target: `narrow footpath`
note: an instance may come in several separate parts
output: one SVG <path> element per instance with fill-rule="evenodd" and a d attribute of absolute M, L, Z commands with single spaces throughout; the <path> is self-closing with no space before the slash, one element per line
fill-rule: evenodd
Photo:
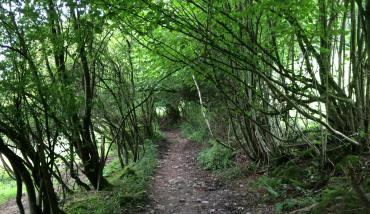
<path fill-rule="evenodd" d="M 151 202 L 148 206 L 145 213 L 156 213 L 160 214 L 167 213 L 185 214 L 206 213 L 256 213 L 256 209 L 247 209 L 252 196 L 245 191 L 246 186 L 241 183 L 235 181 L 231 186 L 235 186 L 237 188 L 230 188 L 223 184 L 214 176 L 210 172 L 200 169 L 196 161 L 197 155 L 201 148 L 200 144 L 188 140 L 181 137 L 177 130 L 164 133 L 166 137 L 166 141 L 161 143 L 159 150 L 159 165 L 149 190 Z M 260 210 L 260 212 L 266 213 L 266 209 Z"/>

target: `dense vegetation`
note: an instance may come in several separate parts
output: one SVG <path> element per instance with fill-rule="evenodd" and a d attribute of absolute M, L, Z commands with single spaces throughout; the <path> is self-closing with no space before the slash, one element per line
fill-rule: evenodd
<path fill-rule="evenodd" d="M 370 212 L 369 146 L 370 142 L 370 0 L 187 0 L 146 0 L 124 1 L 87 0 L 75 1 L 66 0 L 14 1 L 0 0 L 0 152 L 4 171 L 0 175 L 2 185 L 8 184 L 12 187 L 5 195 L 15 195 L 20 212 L 25 213 L 20 196 L 27 191 L 30 213 L 68 213 L 89 207 L 79 200 L 65 204 L 74 194 L 94 190 L 93 201 L 99 202 L 99 197 L 114 196 L 110 204 L 103 209 L 125 209 L 123 204 L 133 203 L 136 194 L 139 202 L 145 200 L 143 189 L 155 166 L 155 149 L 151 140 L 158 135 L 159 125 L 169 127 L 181 124 L 183 134 L 194 141 L 210 141 L 210 148 L 202 152 L 198 160 L 208 170 L 235 169 L 237 157 L 247 157 L 243 171 L 263 173 L 253 186 L 265 189 L 267 193 L 261 200 L 277 204 L 277 211 L 300 209 L 316 212 L 346 210 Z"/>

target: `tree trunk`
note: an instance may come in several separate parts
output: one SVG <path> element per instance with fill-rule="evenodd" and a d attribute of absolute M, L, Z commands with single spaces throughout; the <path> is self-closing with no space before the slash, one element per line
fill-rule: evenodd
<path fill-rule="evenodd" d="M 33 214 L 38 214 L 43 213 L 41 207 L 37 204 L 37 200 L 35 190 L 32 179 L 28 171 L 24 165 L 23 166 L 22 160 L 5 145 L 3 140 L 0 137 L 0 153 L 4 154 L 7 158 L 11 164 L 16 175 L 18 173 L 22 179 L 25 184 L 27 190 L 30 209 L 30 213 Z"/>

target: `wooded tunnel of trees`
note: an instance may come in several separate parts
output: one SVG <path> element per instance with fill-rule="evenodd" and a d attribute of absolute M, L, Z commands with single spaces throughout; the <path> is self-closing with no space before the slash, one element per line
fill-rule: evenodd
<path fill-rule="evenodd" d="M 27 195 L 27 208 L 31 214 L 68 212 L 62 202 L 76 192 L 97 191 L 108 191 L 116 185 L 105 176 L 104 169 L 111 155 L 115 155 L 122 170 L 146 157 L 146 139 L 154 139 L 161 127 L 174 128 L 185 122 L 191 132 L 201 132 L 218 147 L 230 151 L 233 157 L 242 156 L 249 160 L 242 165 L 270 181 L 280 181 L 278 185 L 269 184 L 266 191 L 276 193 L 285 185 L 293 186 L 293 197 L 310 198 L 310 202 L 300 205 L 320 204 L 322 209 L 339 204 L 343 207 L 356 207 L 356 213 L 370 212 L 369 150 L 370 146 L 370 0 L 134 0 L 130 1 L 106 0 L 0 0 L 0 150 L 3 170 L 16 182 L 16 202 L 21 213 L 25 213 L 23 193 Z M 332 176 L 340 180 L 332 187 Z"/>

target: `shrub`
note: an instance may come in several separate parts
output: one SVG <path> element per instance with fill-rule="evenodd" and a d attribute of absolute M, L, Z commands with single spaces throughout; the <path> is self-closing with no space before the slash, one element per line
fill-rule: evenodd
<path fill-rule="evenodd" d="M 138 213 L 144 203 L 148 200 L 148 196 L 145 190 L 157 164 L 156 155 L 156 146 L 149 140 L 145 140 L 144 144 L 145 152 L 141 153 L 142 158 L 137 162 L 128 164 L 123 170 L 120 166 L 117 158 L 113 159 L 105 168 L 104 173 L 112 183 L 116 185 L 112 191 L 100 191 L 98 192 L 92 191 L 75 195 L 65 206 L 65 211 L 70 214 L 103 214 L 126 213 Z"/>
<path fill-rule="evenodd" d="M 261 176 L 254 182 L 253 182 L 251 186 L 255 188 L 261 189 L 261 188 L 267 191 L 268 194 L 263 198 L 266 200 L 273 200 L 285 194 L 284 186 L 285 186 L 280 178 L 276 178 L 267 176 Z"/>
<path fill-rule="evenodd" d="M 276 204 L 275 208 L 277 213 L 281 213 L 283 212 L 295 210 L 303 207 L 307 207 L 313 204 L 315 204 L 317 199 L 313 197 L 300 197 L 296 198 L 290 198 L 286 199 L 282 202 Z"/>
<path fill-rule="evenodd" d="M 338 212 L 347 213 L 352 213 L 356 210 L 356 213 L 360 213 L 364 212 L 364 208 L 362 204 L 359 200 L 358 196 L 351 186 L 346 178 L 342 177 L 334 177 L 329 180 L 329 183 L 325 189 L 321 193 L 319 203 L 317 207 L 316 206 L 312 213 L 325 213 L 330 212 L 334 213 Z"/>
<path fill-rule="evenodd" d="M 242 171 L 239 166 L 233 166 L 233 167 L 225 169 L 219 171 L 218 176 L 224 181 L 229 181 L 239 177 L 242 176 Z"/>
<path fill-rule="evenodd" d="M 181 131 L 182 135 L 191 140 L 197 142 L 204 142 L 208 137 L 208 131 L 205 127 L 199 126 L 200 127 L 195 127 L 190 124 L 185 122 L 186 123 L 182 123 L 180 127 L 181 127 Z"/>
<path fill-rule="evenodd" d="M 234 155 L 232 151 L 224 147 L 216 142 L 212 140 L 210 141 L 209 141 L 212 146 L 200 152 L 199 157 L 198 155 L 198 160 L 203 168 L 206 169 L 211 170 L 215 170 L 226 169 L 234 166 L 235 164 L 232 160 L 232 159 Z"/>

